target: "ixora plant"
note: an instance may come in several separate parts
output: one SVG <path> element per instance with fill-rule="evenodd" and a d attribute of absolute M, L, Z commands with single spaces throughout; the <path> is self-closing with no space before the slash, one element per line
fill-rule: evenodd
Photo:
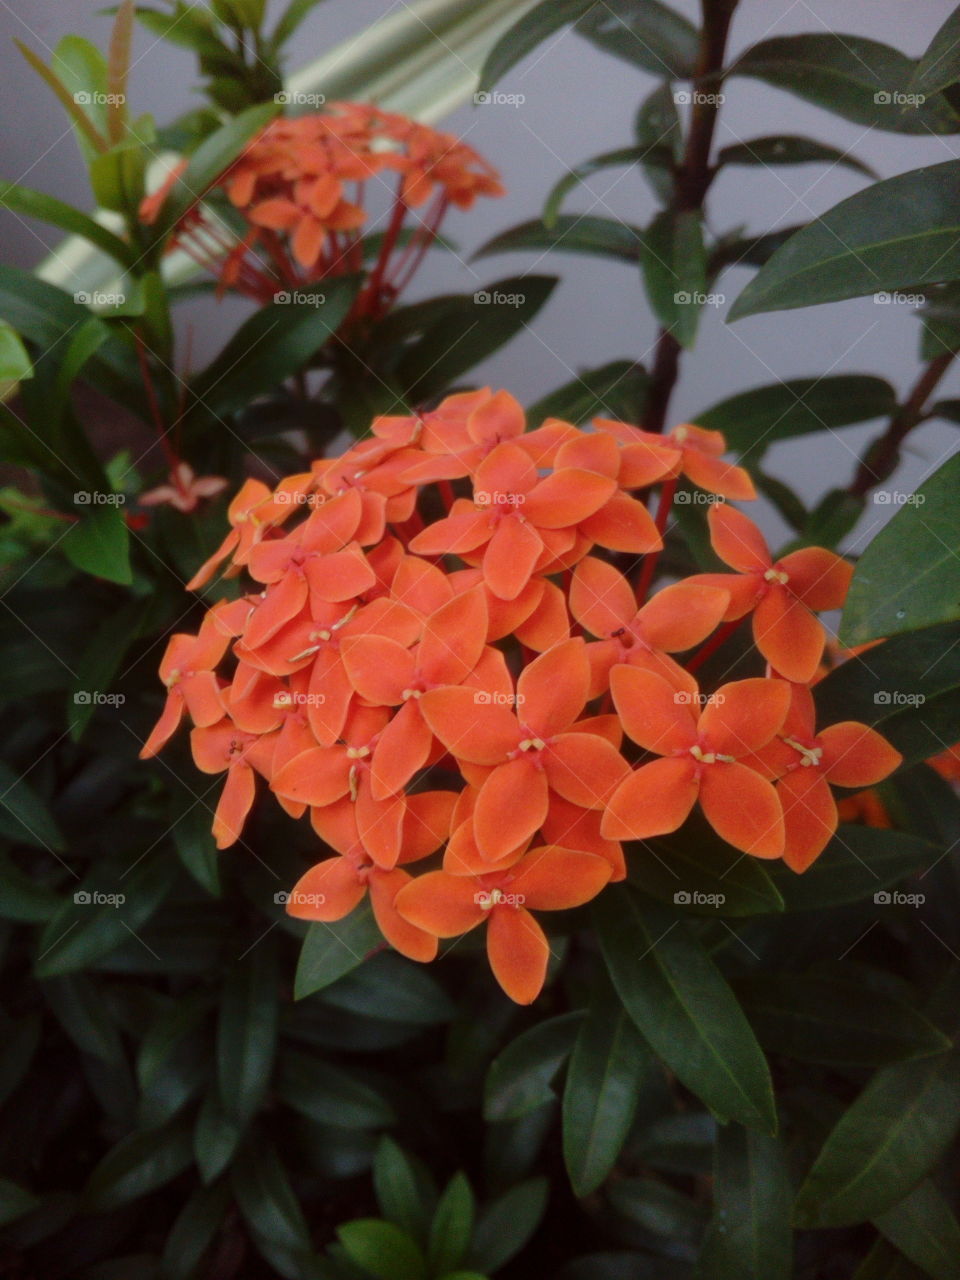
<path fill-rule="evenodd" d="M 0 187 L 0 206 L 72 237 L 36 274 L 0 267 L 0 436 L 4 630 L 0 645 L 0 936 L 4 949 L 0 1083 L 0 1272 L 46 1280 L 527 1280 L 958 1280 L 957 1168 L 960 1109 L 960 454 L 948 448 L 914 493 L 895 488 L 904 442 L 931 419 L 960 422 L 960 401 L 935 395 L 960 350 L 960 159 L 879 180 L 852 154 L 799 135 L 727 140 L 722 107 L 745 75 L 872 129 L 939 138 L 952 155 L 960 130 L 960 8 L 918 58 L 845 33 L 777 36 L 730 55 L 735 0 L 703 0 L 697 27 L 657 0 L 420 0 L 290 79 L 285 51 L 317 0 L 295 0 L 268 19 L 264 0 L 123 2 L 106 52 L 68 35 L 47 62 L 23 52 L 66 108 L 89 170 L 96 216 L 18 184 Z M 527 272 L 462 294 L 404 300 L 427 253 L 451 254 L 477 200 L 510 198 L 488 158 L 433 124 L 454 100 L 521 102 L 513 68 L 567 28 L 648 78 L 632 141 L 558 175 L 540 217 L 503 231 L 478 252 L 604 256 L 640 279 L 658 330 L 650 367 L 617 352 L 532 405 L 482 383 L 475 366 L 532 323 L 559 279 Z M 723 271 L 756 268 L 726 319 L 864 296 L 918 305 L 922 370 L 903 394 L 877 375 L 828 373 L 745 390 L 677 424 L 671 397 Z M 843 163 L 869 185 L 805 227 L 715 231 L 707 202 L 728 170 Z M 197 55 L 208 103 L 162 127 L 129 111 L 131 48 L 136 23 Z M 884 422 L 848 481 L 807 506 L 776 473 L 776 444 L 879 419 Z M 595 172 L 620 166 L 646 175 L 657 210 L 636 224 L 563 210 L 568 195 Z M 177 311 L 196 294 L 237 299 L 250 313 L 202 369 Z M 785 546 L 769 544 L 764 503 L 791 529 Z M 870 539 L 859 558 L 844 553 L 854 527 Z"/>

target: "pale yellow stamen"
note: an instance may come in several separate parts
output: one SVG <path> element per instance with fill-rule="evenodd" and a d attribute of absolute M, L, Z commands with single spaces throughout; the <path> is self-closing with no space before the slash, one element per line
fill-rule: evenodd
<path fill-rule="evenodd" d="M 523 751 L 538 750 L 536 751 L 544 750 L 546 746 L 545 741 L 539 738 L 532 738 L 523 740 L 519 744 L 519 750 Z"/>
<path fill-rule="evenodd" d="M 784 586 L 789 580 L 789 575 L 781 570 L 770 568 L 764 573 L 764 579 L 769 582 L 776 582 Z"/>
<path fill-rule="evenodd" d="M 816 767 L 820 764 L 823 752 L 822 747 L 806 747 L 794 739 L 790 738 L 784 738 L 783 741 L 800 753 L 801 757 L 800 763 L 801 767 Z"/>

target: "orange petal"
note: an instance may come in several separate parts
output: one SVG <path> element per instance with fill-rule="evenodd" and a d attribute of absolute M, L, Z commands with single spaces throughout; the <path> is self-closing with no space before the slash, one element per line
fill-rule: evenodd
<path fill-rule="evenodd" d="M 633 621 L 636 611 L 636 598 L 628 581 L 615 567 L 593 556 L 581 561 L 574 572 L 570 588 L 570 609 L 577 621 L 593 635 L 599 638 L 605 638 Z"/>
<path fill-rule="evenodd" d="M 407 546 L 409 550 L 419 555 L 433 555 L 471 551 L 486 543 L 491 533 L 489 513 L 472 509 L 462 510 L 428 526 L 414 537 Z"/>
<path fill-rule="evenodd" d="M 610 550 L 641 554 L 661 549 L 663 544 L 662 537 L 652 517 L 643 503 L 623 492 L 619 491 L 614 493 L 598 511 L 580 522 L 579 529 L 588 539 Z"/>
<path fill-rule="evenodd" d="M 332 749 L 317 747 L 303 752 L 281 768 L 272 779 L 271 790 L 287 798 L 315 806 L 323 806 L 331 803 L 348 793 L 350 785 L 349 780 L 352 763 L 343 749 Z"/>
<path fill-rule="evenodd" d="M 791 690 L 787 681 L 761 678 L 726 683 L 711 696 L 699 719 L 699 731 L 711 751 L 736 757 L 761 749 L 781 729 L 790 706 Z"/>
<path fill-rule="evenodd" d="M 724 617 L 730 602 L 729 591 L 697 583 L 680 582 L 666 587 L 657 592 L 639 612 L 638 621 L 643 637 L 653 648 L 669 652 L 683 651 L 701 643 L 709 636 Z"/>
<path fill-rule="evenodd" d="M 478 796 L 473 818 L 475 839 L 482 855 L 494 861 L 504 857 L 531 837 L 538 829 L 546 814 L 548 806 L 548 786 L 545 774 L 528 758 L 522 756 L 496 768 L 483 783 Z"/>
<path fill-rule="evenodd" d="M 344 639 L 340 647 L 344 667 L 351 685 L 363 699 L 373 705 L 393 706 L 402 703 L 404 690 L 410 688 L 414 679 L 415 661 L 411 652 L 389 637 L 377 635 L 361 635 Z"/>
<path fill-rule="evenodd" d="M 593 854 L 551 845 L 544 845 L 530 850 L 512 869 L 506 891 L 517 896 L 527 908 L 535 910 L 562 910 L 582 905 L 595 897 L 610 879 L 610 866 L 606 861 Z"/>
<path fill-rule="evenodd" d="M 519 643 L 537 652 L 542 652 L 570 637 L 570 620 L 568 615 L 566 597 L 561 589 L 553 582 L 544 580 L 539 584 L 543 588 L 540 601 L 524 621 L 518 623 L 511 629 Z"/>
<path fill-rule="evenodd" d="M 717 458 L 708 456 L 697 448 L 684 449 L 683 473 L 696 485 L 710 492 L 735 500 L 751 500 L 756 498 L 756 491 L 748 472 L 741 467 L 721 461 Z"/>
<path fill-rule="evenodd" d="M 542 654 L 521 672 L 517 685 L 517 718 L 543 738 L 549 738 L 569 727 L 583 709 L 588 695 L 590 671 L 583 640 L 579 637 L 564 641 Z"/>
<path fill-rule="evenodd" d="M 566 848 L 592 853 L 604 859 L 611 868 L 611 882 L 622 881 L 626 875 L 626 867 L 622 847 L 619 842 L 606 839 L 601 834 L 601 811 L 587 810 L 571 804 L 555 794 L 551 794 L 548 814 L 541 827 L 543 839 L 550 843 L 560 845 Z"/>
<path fill-rule="evenodd" d="M 617 749 L 607 739 L 590 733 L 578 732 L 559 735 L 544 754 L 544 766 L 551 789 L 568 801 L 588 809 L 601 809 L 611 793 L 629 771 L 629 767 Z"/>
<path fill-rule="evenodd" d="M 488 613 L 485 593 L 482 587 L 476 587 L 455 597 L 438 609 L 427 621 L 418 654 L 418 664 L 424 679 L 428 684 L 458 684 L 475 668 L 483 650 L 488 630 Z"/>
<path fill-rule="evenodd" d="M 330 922 L 340 920 L 351 912 L 365 895 L 365 885 L 358 875 L 355 864 L 349 858 L 338 856 L 320 862 L 305 873 L 290 892 L 286 906 L 287 913 L 294 917 L 313 921 Z"/>
<path fill-rule="evenodd" d="M 543 549 L 543 542 L 533 525 L 510 514 L 500 520 L 482 558 L 484 579 L 491 592 L 496 596 L 508 600 L 515 599 L 527 584 Z"/>
<path fill-rule="evenodd" d="M 771 859 L 780 857 L 784 851 L 785 835 L 782 809 L 776 791 L 771 783 L 744 765 L 735 762 L 710 765 L 704 769 L 700 787 L 700 801 L 704 814 L 719 836 L 735 848 L 758 857 Z"/>
<path fill-rule="evenodd" d="M 581 468 L 613 478 L 618 476 L 620 468 L 620 451 L 614 438 L 609 434 L 597 432 L 589 434 L 576 430 L 559 448 L 556 452 L 553 465 L 558 469 L 571 468 Z"/>
<path fill-rule="evenodd" d="M 370 857 L 378 866 L 388 870 L 393 868 L 398 862 L 402 846 L 403 822 L 405 810 L 405 797 L 401 795 L 379 800 L 374 797 L 371 790 L 369 774 L 363 774 L 360 779 L 355 807 L 359 834 L 364 847 Z"/>
<path fill-rule="evenodd" d="M 616 482 L 609 477 L 576 468 L 567 468 L 553 473 L 540 481 L 526 497 L 522 510 L 525 517 L 539 527 L 550 529 L 558 529 L 574 525 L 594 514 L 611 498 L 617 488 Z"/>
<path fill-rule="evenodd" d="M 255 794 L 255 782 L 253 770 L 245 763 L 238 763 L 228 768 L 226 781 L 216 809 L 212 830 L 218 850 L 228 847 L 239 839 L 246 819 L 252 806 Z"/>
<path fill-rule="evenodd" d="M 537 471 L 527 453 L 514 442 L 504 442 L 493 448 L 474 471 L 473 482 L 475 502 L 494 506 L 518 502 L 538 481 Z"/>
<path fill-rule="evenodd" d="M 806 547 L 789 554 L 779 562 L 779 567 L 789 574 L 789 589 L 809 608 L 816 611 L 840 608 L 844 603 L 854 570 L 852 564 L 829 550 L 818 547 Z"/>
<path fill-rule="evenodd" d="M 486 919 L 487 913 L 477 900 L 481 893 L 475 878 L 453 876 L 443 871 L 432 871 L 415 878 L 398 892 L 394 905 L 400 916 L 417 927 L 439 938 L 455 937 L 467 932 Z"/>
<path fill-rule="evenodd" d="M 646 669 L 621 664 L 613 667 L 610 674 L 612 697 L 627 736 L 646 750 L 664 754 L 689 748 L 696 742 L 696 720 L 692 702 L 681 695 L 662 677 Z"/>
<path fill-rule="evenodd" d="M 384 799 L 402 790 L 413 776 L 427 763 L 434 738 L 421 714 L 416 700 L 410 698 L 381 732 L 374 751 L 371 764 L 371 789 L 375 799 Z"/>
<path fill-rule="evenodd" d="M 426 692 L 419 700 L 421 712 L 432 731 L 456 758 L 482 765 L 497 765 L 519 744 L 520 727 L 516 718 L 504 705 L 492 704 L 490 692 L 463 687 L 449 687 Z"/>
<path fill-rule="evenodd" d="M 323 224 L 310 212 L 302 216 L 291 241 L 291 248 L 294 259 L 303 267 L 309 269 L 313 268 L 322 249 L 325 236 Z"/>
<path fill-rule="evenodd" d="M 723 562 L 743 573 L 765 572 L 773 563 L 764 537 L 752 520 L 727 503 L 716 503 L 711 505 L 708 517 L 712 546 Z"/>
<path fill-rule="evenodd" d="M 601 825 L 601 835 L 612 840 L 643 839 L 675 831 L 684 823 L 697 799 L 698 787 L 695 764 L 691 756 L 660 759 L 642 766 L 624 780 L 610 798 Z"/>
<path fill-rule="evenodd" d="M 506 906 L 492 909 L 487 935 L 487 952 L 491 968 L 501 988 L 516 1003 L 524 1005 L 532 1003 L 541 991 L 545 980 L 549 956 L 549 945 L 542 929 L 532 915 L 524 909 Z"/>
<path fill-rule="evenodd" d="M 777 786 L 776 790 L 783 810 L 786 839 L 783 855 L 784 862 L 795 872 L 802 873 L 813 863 L 826 846 L 836 830 L 838 819 L 837 805 L 820 769 L 799 767 L 785 776 Z"/>
<path fill-rule="evenodd" d="M 397 895 L 412 880 L 407 873 L 399 869 L 388 871 L 377 869 L 371 873 L 369 883 L 371 902 L 377 924 L 386 939 L 396 950 L 410 959 L 423 963 L 431 961 L 436 957 L 438 946 L 436 937 L 416 927 L 403 918 L 396 909 L 395 902 Z"/>
<path fill-rule="evenodd" d="M 149 759 L 156 755 L 175 733 L 182 720 L 185 708 L 182 691 L 176 687 L 169 690 L 161 715 L 144 744 L 139 754 L 139 759 Z"/>
<path fill-rule="evenodd" d="M 427 857 L 438 849 L 447 839 L 450 833 L 453 809 L 458 797 L 456 793 L 444 791 L 428 791 L 408 796 L 403 828 L 403 847 L 400 861 L 405 864 Z"/>
<path fill-rule="evenodd" d="M 823 750 L 821 764 L 830 782 L 839 786 L 861 788 L 874 785 L 889 776 L 902 762 L 902 757 L 883 736 L 868 726 L 855 722 L 841 722 L 825 728 L 818 738 Z"/>
<path fill-rule="evenodd" d="M 376 577 L 370 565 L 358 547 L 309 558 L 303 568 L 312 595 L 322 601 L 339 602 L 358 597 L 375 585 Z"/>
<path fill-rule="evenodd" d="M 822 656 L 825 642 L 825 634 L 822 624 L 809 611 L 806 606 L 781 585 L 774 584 L 760 601 L 754 612 L 752 622 L 754 639 L 758 649 L 778 673 L 787 680 L 799 683 L 807 683 L 813 679 Z"/>

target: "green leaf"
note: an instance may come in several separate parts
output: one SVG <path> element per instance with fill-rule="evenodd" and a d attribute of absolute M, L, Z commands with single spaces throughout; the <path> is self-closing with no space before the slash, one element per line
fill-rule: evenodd
<path fill-rule="evenodd" d="M 779 440 L 836 428 L 877 418 L 890 416 L 897 407 L 896 391 L 887 380 L 869 375 L 844 374 L 817 378 L 791 379 L 738 393 L 695 415 L 692 422 L 724 433 L 728 447 L 750 463 L 758 463 L 770 445 Z"/>
<path fill-rule="evenodd" d="M 346 1128 L 377 1128 L 393 1124 L 398 1119 L 394 1110 L 381 1094 L 349 1073 L 322 1061 L 315 1056 L 287 1049 L 282 1056 L 276 1089 L 279 1097 L 291 1107 L 324 1124 Z"/>
<path fill-rule="evenodd" d="M 517 1184 L 484 1207 L 478 1218 L 469 1264 L 485 1274 L 493 1274 L 524 1248 L 538 1227 L 547 1207 L 549 1184 L 545 1177 L 533 1177 Z"/>
<path fill-rule="evenodd" d="M 480 74 L 478 89 L 482 92 L 489 91 L 513 67 L 554 33 L 584 15 L 596 0 L 541 0 L 502 35 L 488 54 Z"/>
<path fill-rule="evenodd" d="M 440 1199 L 431 1225 L 427 1254 L 428 1266 L 431 1274 L 439 1276 L 458 1267 L 465 1259 L 472 1239 L 476 1208 L 475 1199 L 468 1180 L 462 1172 L 458 1172 L 449 1182 Z"/>
<path fill-rule="evenodd" d="M 640 105 L 634 124 L 634 135 L 640 148 L 649 153 L 649 161 L 643 165 L 647 179 L 661 204 L 667 204 L 673 195 L 674 175 L 672 168 L 682 160 L 683 146 L 683 132 L 674 96 L 674 84 L 668 80 L 655 89 Z M 672 164 L 665 168 L 664 161 L 668 157 Z"/>
<path fill-rule="evenodd" d="M 325 1004 L 365 1017 L 421 1026 L 430 1026 L 449 1021 L 456 1015 L 456 1007 L 437 980 L 421 965 L 388 951 L 374 957 L 366 964 L 351 971 L 325 990 L 323 998 Z"/>
<path fill-rule="evenodd" d="M 92 694 L 108 692 L 127 653 L 139 634 L 149 605 L 140 600 L 130 600 L 108 616 L 100 625 L 76 662 L 76 673 L 67 713 L 72 739 L 78 741 L 97 708 Z"/>
<path fill-rule="evenodd" d="M 884 993 L 865 989 L 862 982 L 814 974 L 752 974 L 733 984 L 761 1044 L 768 1052 L 779 1053 L 797 1060 L 835 1066 L 874 1066 L 941 1053 L 950 1047 L 950 1042 L 932 1023 L 911 1006 Z"/>
<path fill-rule="evenodd" d="M 108 146 L 106 140 L 94 126 L 88 115 L 74 98 L 73 93 L 55 73 L 30 49 L 15 38 L 14 43 L 27 61 L 53 92 L 64 108 L 76 127 L 78 136 L 92 152 L 102 151 Z M 62 40 L 57 51 L 58 62 L 66 49 Z"/>
<path fill-rule="evenodd" d="M 930 409 L 931 416 L 941 418 L 953 423 L 960 423 L 960 399 L 954 398 L 947 398 L 936 402 Z"/>
<path fill-rule="evenodd" d="M 958 278 L 960 267 L 960 161 L 950 161 L 937 165 L 918 169 L 875 184 L 845 200 L 796 233 L 778 250 L 738 297 L 729 314 L 730 321 L 758 313 L 801 307 Z"/>
<path fill-rule="evenodd" d="M 4 321 L 0 321 L 0 392 L 4 391 L 4 384 L 17 383 L 27 378 L 33 377 L 33 366 L 30 357 L 19 336 L 13 328 Z"/>
<path fill-rule="evenodd" d="M 0 835 L 17 843 L 59 851 L 66 849 L 66 839 L 48 809 L 46 802 L 39 796 L 25 779 L 0 760 Z"/>
<path fill-rule="evenodd" d="M 799 1192 L 794 1211 L 795 1224 L 802 1227 L 830 1227 L 851 1225 L 880 1215 L 903 1199 L 927 1174 L 950 1145 L 960 1123 L 960 1050 L 956 1048 L 934 1056 L 895 1064 L 879 1070 L 832 1130 Z M 937 993 L 928 1011 L 934 1022 L 950 1035 L 957 1032 L 958 971 L 954 971 Z"/>
<path fill-rule="evenodd" d="M 209 188 L 239 157 L 253 138 L 280 112 L 277 103 L 267 103 L 251 107 L 232 118 L 204 140 L 190 158 L 187 168 L 173 186 L 163 206 L 156 227 L 159 239 L 165 237 L 191 207 L 203 198 Z"/>
<path fill-rule="evenodd" d="M 556 276 L 530 275 L 497 280 L 473 294 L 434 300 L 441 308 L 438 318 L 425 328 L 419 341 L 404 354 L 397 368 L 396 377 L 407 400 L 414 404 L 440 394 L 452 385 L 463 375 L 529 325 L 550 296 L 557 282 Z"/>
<path fill-rule="evenodd" d="M 294 992 L 296 999 L 301 999 L 328 986 L 363 962 L 366 956 L 383 945 L 383 940 L 368 902 L 364 902 L 342 920 L 332 924 L 312 924 L 308 928 L 296 973 Z"/>
<path fill-rule="evenodd" d="M 21 1186 L 5 1178 L 0 1178 L 0 1228 L 19 1219 L 39 1205 L 40 1201 L 36 1196 Z"/>
<path fill-rule="evenodd" d="M 700 214 L 696 211 L 665 210 L 658 214 L 643 235 L 642 267 L 647 295 L 656 317 L 683 347 L 691 347 L 695 340 L 700 312 L 706 298 L 706 259 Z"/>
<path fill-rule="evenodd" d="M 753 266 L 763 266 L 775 252 L 806 224 L 795 224 L 777 231 L 758 236 L 744 236 L 736 234 L 720 240 L 708 259 L 708 278 L 712 280 L 723 270 L 730 266 L 744 265 Z"/>
<path fill-rule="evenodd" d="M 674 78 L 687 78 L 695 75 L 699 45 L 698 31 L 688 20 L 657 0 L 622 0 L 615 8 L 603 3 L 593 4 L 586 15 L 577 22 L 576 30 L 597 47 L 654 74 Z"/>
<path fill-rule="evenodd" d="M 380 1280 L 424 1280 L 427 1274 L 423 1254 L 415 1242 L 395 1224 L 378 1219 L 368 1218 L 345 1223 L 336 1228 L 338 1237 L 351 1260 L 364 1271 Z"/>
<path fill-rule="evenodd" d="M 650 1052 L 607 982 L 597 989 L 574 1045 L 563 1093 L 562 1132 L 565 1165 L 575 1194 L 579 1197 L 587 1196 L 604 1182 L 616 1162 L 633 1122 L 641 1086 L 653 1064 Z"/>
<path fill-rule="evenodd" d="M 510 1043 L 493 1061 L 487 1075 L 484 1092 L 484 1116 L 487 1121 L 499 1121 L 517 1118 L 555 1098 L 551 1084 L 571 1052 L 582 1015 L 578 1010 L 536 1023 Z"/>
<path fill-rule="evenodd" d="M 644 1128 L 637 1138 L 636 1153 L 644 1165 L 665 1172 L 680 1175 L 706 1176 L 710 1173 L 718 1127 L 712 1116 L 705 1112 L 689 1112 L 678 1115 L 667 1115 Z"/>
<path fill-rule="evenodd" d="M 901 507 L 859 557 L 844 609 L 840 633 L 843 643 L 852 646 L 883 637 L 911 631 L 960 618 L 960 514 L 956 500 L 960 484 L 960 454 L 955 454 L 911 496 L 911 501 Z M 891 490 L 879 490 L 873 494 L 876 503 L 891 495 Z"/>
<path fill-rule="evenodd" d="M 717 165 L 722 166 L 741 165 L 752 166 L 791 165 L 807 163 L 827 163 L 833 166 L 842 165 L 874 179 L 878 177 L 872 169 L 846 152 L 800 135 L 773 135 L 760 137 L 722 148 L 717 154 Z"/>
<path fill-rule="evenodd" d="M 598 416 L 624 421 L 637 421 L 641 415 L 649 379 L 644 367 L 629 360 L 618 360 L 594 369 L 584 370 L 570 381 L 533 404 L 527 411 L 527 422 L 531 429 L 540 425 L 547 417 L 555 417 L 579 426 Z"/>
<path fill-rule="evenodd" d="M 194 1156 L 202 1179 L 205 1184 L 210 1184 L 218 1177 L 232 1160 L 243 1136 L 243 1127 L 227 1112 L 216 1090 L 210 1089 L 199 1109 L 193 1137 Z"/>
<path fill-rule="evenodd" d="M 699 1240 L 703 1232 L 706 1214 L 704 1208 L 692 1200 L 688 1195 L 657 1179 L 642 1176 L 624 1178 L 613 1183 L 609 1190 L 609 1202 L 616 1211 L 644 1233 L 650 1233 L 676 1243 L 689 1246 Z"/>
<path fill-rule="evenodd" d="M 256 944 L 245 958 L 237 962 L 227 978 L 221 994 L 217 1044 L 217 1064 L 220 1095 L 229 1113 L 242 1125 L 251 1119 L 261 1104 L 269 1082 L 276 1048 L 278 1009 L 276 958 L 271 939 L 264 939 Z"/>
<path fill-rule="evenodd" d="M 681 832 L 638 843 L 631 850 L 629 878 L 631 884 L 657 900 L 680 907 L 685 914 L 741 917 L 783 911 L 783 899 L 766 871 L 756 859 L 744 859 L 717 836 L 705 821 L 695 818 Z"/>
<path fill-rule="evenodd" d="M 697 1274 L 705 1280 L 735 1277 L 739 1280 L 791 1280 L 793 1275 L 792 1238 L 790 1226 L 791 1189 L 784 1148 L 777 1139 L 728 1124 L 719 1129 L 715 1151 L 714 1188 L 714 1217 L 707 1235 Z"/>
<path fill-rule="evenodd" d="M 98 1164 L 90 1176 L 84 1195 L 88 1209 L 98 1213 L 105 1212 L 136 1200 L 173 1180 L 192 1162 L 192 1147 L 189 1130 L 183 1123 L 179 1122 L 165 1129 L 136 1132 L 121 1140 Z"/>
<path fill-rule="evenodd" d="M 911 83 L 916 63 L 898 50 L 863 36 L 833 32 L 774 37 L 747 49 L 725 74 L 751 76 L 799 96 L 858 124 L 909 134 L 950 133 L 960 130 L 960 121 L 942 96 L 931 93 L 918 101 L 911 94 Z"/>
<path fill-rule="evenodd" d="M 543 224 L 548 228 L 554 228 L 564 199 L 569 193 L 593 174 L 609 168 L 633 167 L 645 160 L 650 164 L 658 163 L 669 170 L 672 163 L 672 154 L 669 149 L 661 144 L 648 147 L 636 146 L 618 149 L 600 154 L 570 169 L 554 186 L 547 196 L 542 215 Z"/>
<path fill-rule="evenodd" d="M 124 1051 L 118 1030 L 103 1002 L 100 987 L 83 975 L 73 974 L 45 982 L 42 987 L 44 998 L 66 1034 L 81 1051 L 112 1065 L 124 1061 Z"/>
<path fill-rule="evenodd" d="M 917 63 L 909 88 L 912 93 L 934 94 L 956 83 L 960 78 L 960 6 L 950 14 L 939 29 L 927 49 Z"/>
<path fill-rule="evenodd" d="M 878 1238 L 869 1253 L 855 1273 L 853 1280 L 924 1280 L 923 1274 L 882 1238 Z"/>
<path fill-rule="evenodd" d="M 202 1188 L 187 1200 L 174 1222 L 166 1238 L 160 1272 L 162 1280 L 192 1280 L 209 1247 L 220 1230 L 229 1205 L 229 1185 L 223 1183 L 213 1187 Z"/>
<path fill-rule="evenodd" d="M 191 388 L 195 403 L 188 412 L 188 420 L 223 417 L 245 406 L 256 397 L 272 390 L 301 369 L 337 329 L 346 315 L 355 296 L 358 282 L 355 277 L 341 277 L 324 284 L 324 290 L 306 289 L 295 295 L 297 300 L 269 305 L 259 310 L 244 323 L 214 360 L 193 382 Z"/>
<path fill-rule="evenodd" d="M 107 494 L 93 495 L 88 491 L 81 491 L 79 498 L 85 512 L 61 539 L 59 545 L 72 564 L 87 573 L 121 585 L 129 585 L 132 581 L 132 571 L 130 563 L 130 534 L 123 515 L 116 504 L 96 504 L 96 497 L 113 497 L 118 495 Z"/>
<path fill-rule="evenodd" d="M 176 850 L 181 862 L 193 878 L 213 896 L 220 897 L 219 852 L 210 829 L 210 815 L 208 807 L 185 792 L 182 805 L 175 806 L 177 811 L 172 816 L 171 833 Z"/>
<path fill-rule="evenodd" d="M 904 832 L 841 824 L 823 853 L 803 875 L 796 875 L 785 867 L 771 868 L 771 876 L 782 894 L 788 911 L 818 911 L 863 900 L 915 873 L 930 868 L 941 854 L 936 845 Z"/>
<path fill-rule="evenodd" d="M 275 47 L 279 49 L 289 40 L 309 14 L 321 0 L 291 0 L 276 24 L 271 39 Z"/>
<path fill-rule="evenodd" d="M 425 1166 L 402 1150 L 389 1136 L 383 1136 L 377 1148 L 372 1170 L 375 1193 L 382 1214 L 399 1225 L 410 1236 L 419 1240 L 425 1240 L 437 1201 L 436 1189 Z"/>
<path fill-rule="evenodd" d="M 950 1207 L 933 1182 L 925 1180 L 898 1204 L 874 1218 L 874 1225 L 903 1255 L 935 1280 L 960 1280 L 960 1226 Z"/>
<path fill-rule="evenodd" d="M 310 1250 L 310 1234 L 298 1199 L 291 1185 L 275 1146 L 261 1137 L 246 1147 L 231 1169 L 231 1184 L 242 1214 L 261 1248 L 308 1254 Z"/>
<path fill-rule="evenodd" d="M 780 551 L 781 557 L 789 551 L 807 546 L 819 546 L 836 549 L 857 524 L 864 512 L 865 500 L 841 488 L 835 488 L 826 492 L 813 509 L 808 512 L 799 535 Z"/>
<path fill-rule="evenodd" d="M 751 1028 L 724 978 L 679 917 L 617 885 L 607 889 L 594 905 L 598 933 L 608 969 L 625 1008 L 655 1052 L 721 1121 L 736 1119 L 748 1127 L 775 1132 L 776 1116 L 768 1067 Z"/>
<path fill-rule="evenodd" d="M 553 228 L 547 228 L 541 219 L 534 219 L 517 225 L 495 236 L 475 252 L 474 259 L 497 253 L 524 250 L 572 252 L 611 258 L 633 263 L 639 260 L 642 247 L 643 233 L 639 228 L 610 219 L 586 215 L 559 215 Z"/>

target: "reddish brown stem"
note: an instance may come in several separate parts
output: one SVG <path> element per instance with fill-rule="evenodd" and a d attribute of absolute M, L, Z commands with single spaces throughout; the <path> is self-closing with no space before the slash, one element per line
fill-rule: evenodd
<path fill-rule="evenodd" d="M 663 483 L 660 493 L 655 521 L 656 527 L 662 538 L 672 506 L 678 480 L 674 476 Z M 661 552 L 661 550 L 648 553 L 644 559 L 636 590 L 638 605 L 642 606 L 645 603 Z"/>
<path fill-rule="evenodd" d="M 684 664 L 687 671 L 692 673 L 696 670 L 737 630 L 743 619 L 739 618 L 724 625 L 690 658 Z"/>

